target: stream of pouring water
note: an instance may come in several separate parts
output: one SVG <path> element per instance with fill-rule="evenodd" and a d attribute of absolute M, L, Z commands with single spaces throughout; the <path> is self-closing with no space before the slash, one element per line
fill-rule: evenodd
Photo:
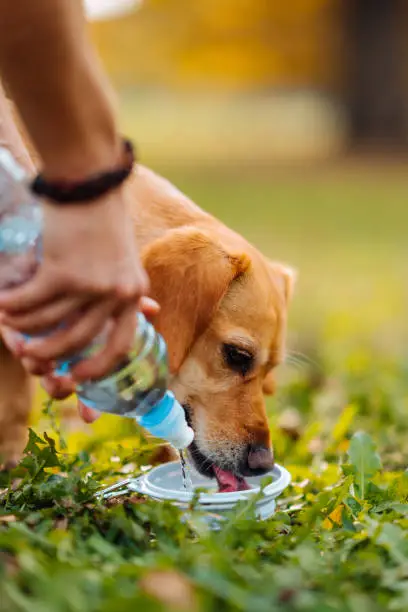
<path fill-rule="evenodd" d="M 193 486 L 191 476 L 190 468 L 186 459 L 184 452 L 181 450 L 179 450 L 180 459 L 181 465 L 182 477 L 184 489 L 187 491 L 193 491 Z"/>

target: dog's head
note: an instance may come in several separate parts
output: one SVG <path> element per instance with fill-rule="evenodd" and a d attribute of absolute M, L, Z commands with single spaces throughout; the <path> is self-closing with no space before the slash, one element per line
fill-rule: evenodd
<path fill-rule="evenodd" d="M 172 230 L 149 245 L 144 254 L 144 262 L 150 278 L 153 296 L 162 306 L 155 323 L 168 344 L 170 367 L 173 377 L 171 388 L 185 408 L 188 420 L 195 431 L 195 440 L 190 449 L 190 455 L 201 472 L 217 478 L 223 490 L 234 490 L 244 485 L 243 477 L 263 473 L 273 466 L 273 457 L 263 394 L 274 392 L 273 371 L 283 357 L 288 302 L 293 285 L 293 272 L 283 265 L 271 263 L 238 235 L 225 229 L 221 231 L 185 227 Z"/>

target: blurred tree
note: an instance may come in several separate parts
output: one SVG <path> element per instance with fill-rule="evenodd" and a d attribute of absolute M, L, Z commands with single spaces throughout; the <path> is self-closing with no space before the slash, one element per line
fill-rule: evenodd
<path fill-rule="evenodd" d="M 407 46 L 403 44 L 407 39 L 407 22 L 408 14 L 406 0 L 349 0 L 346 4 L 347 62 L 348 67 L 345 91 L 351 122 L 351 136 L 354 142 L 372 145 L 376 143 L 385 144 L 407 144 Z"/>
<path fill-rule="evenodd" d="M 158 86 L 181 90 L 203 89 L 222 91 L 264 91 L 277 88 L 306 89 L 328 92 L 344 101 L 350 120 L 352 141 L 356 143 L 377 141 L 407 144 L 408 137 L 408 0 L 292 0 L 286 3 L 271 0 L 145 0 L 139 11 L 122 19 L 92 24 L 92 32 L 103 59 L 118 86 Z"/>

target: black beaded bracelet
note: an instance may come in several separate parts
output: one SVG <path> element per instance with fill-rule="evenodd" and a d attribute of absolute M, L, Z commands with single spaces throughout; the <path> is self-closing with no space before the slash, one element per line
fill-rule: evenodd
<path fill-rule="evenodd" d="M 99 173 L 87 179 L 76 182 L 74 181 L 49 181 L 40 174 L 33 180 L 30 187 L 33 193 L 39 196 L 58 204 L 77 204 L 86 203 L 97 199 L 113 190 L 122 184 L 129 176 L 132 171 L 135 161 L 135 155 L 132 143 L 128 139 L 123 139 L 123 160 L 121 165 L 117 168 Z"/>

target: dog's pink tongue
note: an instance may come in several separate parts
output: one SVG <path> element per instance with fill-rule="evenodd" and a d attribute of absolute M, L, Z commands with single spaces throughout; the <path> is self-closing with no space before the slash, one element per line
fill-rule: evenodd
<path fill-rule="evenodd" d="M 219 488 L 219 492 L 232 492 L 248 490 L 250 488 L 248 484 L 244 479 L 239 477 L 235 475 L 231 472 L 222 470 L 220 467 L 214 465 L 213 470 L 218 483 Z"/>

